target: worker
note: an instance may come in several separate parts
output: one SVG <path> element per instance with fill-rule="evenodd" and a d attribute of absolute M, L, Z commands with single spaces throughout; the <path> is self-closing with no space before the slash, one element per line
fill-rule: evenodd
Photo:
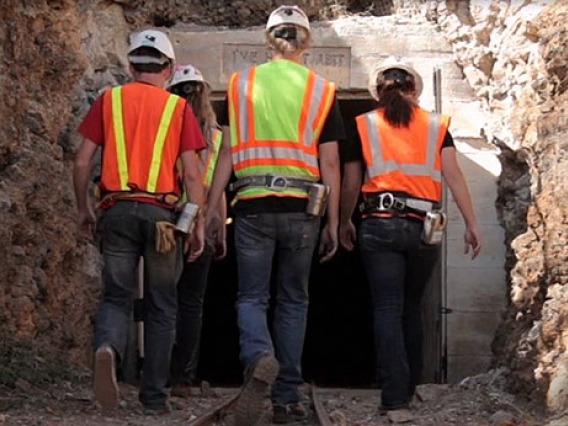
<path fill-rule="evenodd" d="M 345 171 L 342 198 L 340 229 L 341 245 L 352 251 L 356 238 L 355 230 L 351 218 L 358 198 L 347 193 L 359 187 L 364 201 L 361 207 L 363 215 L 358 234 L 358 243 L 371 292 L 374 312 L 374 332 L 377 351 L 377 363 L 381 390 L 382 410 L 407 410 L 422 373 L 422 343 L 421 300 L 427 283 L 436 265 L 446 219 L 441 210 L 443 176 L 465 221 L 465 251 L 476 257 L 481 249 L 480 235 L 467 185 L 457 162 L 453 139 L 449 131 L 450 117 L 425 110 L 417 104 L 423 88 L 423 80 L 412 65 L 400 58 L 390 57 L 375 66 L 369 76 L 369 91 L 377 103 L 376 108 L 356 118 L 358 142 L 361 146 L 362 162 L 352 161 Z M 365 170 L 364 180 L 361 186 L 363 166 Z"/>
<path fill-rule="evenodd" d="M 191 395 L 191 387 L 195 381 L 198 364 L 204 299 L 210 267 L 214 258 L 220 261 L 226 254 L 225 224 L 226 220 L 226 202 L 224 196 L 219 206 L 219 217 L 206 228 L 205 248 L 201 256 L 192 262 L 185 262 L 182 274 L 178 284 L 178 309 L 176 331 L 176 341 L 172 356 L 171 375 L 172 395 L 186 397 Z M 210 98 L 210 87 L 199 70 L 191 65 L 178 65 L 168 88 L 169 91 L 187 100 L 195 113 L 207 147 L 199 153 L 204 177 L 205 196 L 210 186 L 220 147 L 222 136 Z"/>
<path fill-rule="evenodd" d="M 185 100 L 166 91 L 165 86 L 173 72 L 175 58 L 173 46 L 165 33 L 154 30 L 144 30 L 131 35 L 127 58 L 134 81 L 105 91 L 92 105 L 77 131 L 84 137 L 74 161 L 74 185 L 78 208 L 80 229 L 86 238 L 93 239 L 95 229 L 95 218 L 88 194 L 89 180 L 97 147 L 102 147 L 102 165 L 99 206 L 101 213 L 96 228 L 99 235 L 103 262 L 103 297 L 95 319 L 94 395 L 104 412 L 113 412 L 118 406 L 119 399 L 115 368 L 124 358 L 137 282 L 137 265 L 141 257 L 144 262 L 144 334 L 145 352 L 139 398 L 146 414 L 160 414 L 169 412 L 167 385 L 169 378 L 170 359 L 175 336 L 176 306 L 176 286 L 181 272 L 183 247 L 192 259 L 201 255 L 204 243 L 204 222 L 201 215 L 184 241 L 174 231 L 181 189 L 175 164 L 180 159 L 183 166 L 183 182 L 195 212 L 202 206 L 204 192 L 200 167 L 196 152 L 204 148 L 201 132 L 191 108 Z"/>
<path fill-rule="evenodd" d="M 335 254 L 338 244 L 338 215 L 340 179 L 338 142 L 344 138 L 343 124 L 335 97 L 335 85 L 302 65 L 302 59 L 310 41 L 310 25 L 307 15 L 297 6 L 281 6 L 270 14 L 266 27 L 266 42 L 272 54 L 270 61 L 233 74 L 229 81 L 227 105 L 220 110 L 219 121 L 223 129 L 223 141 L 208 201 L 206 220 L 214 213 L 233 171 L 237 180 L 228 187 L 236 192 L 233 211 L 235 216 L 235 245 L 238 273 L 237 315 L 240 334 L 240 359 L 245 368 L 245 382 L 236 405 L 236 425 L 243 426 L 255 424 L 262 415 L 262 397 L 272 388 L 273 422 L 284 423 L 304 419 L 307 414 L 299 387 L 303 383 L 301 365 L 308 304 L 308 279 L 327 197 L 327 220 L 322 232 L 319 249 L 321 263 L 327 261 Z M 271 281 L 276 284 L 274 314 L 271 337 L 267 320 Z"/>

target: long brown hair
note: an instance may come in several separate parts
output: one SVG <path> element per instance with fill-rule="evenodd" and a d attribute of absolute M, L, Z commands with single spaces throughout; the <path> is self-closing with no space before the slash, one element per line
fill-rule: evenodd
<path fill-rule="evenodd" d="M 211 90 L 208 84 L 202 82 L 192 81 L 188 81 L 177 84 L 169 89 L 171 92 L 184 98 L 191 107 L 197 119 L 208 147 L 212 147 L 212 129 L 218 127 L 217 120 L 210 98 Z"/>
<path fill-rule="evenodd" d="M 384 109 L 384 115 L 388 123 L 395 127 L 408 127 L 413 117 L 416 102 L 413 96 L 415 89 L 415 85 L 413 80 L 410 76 L 403 81 L 396 81 L 388 80 L 383 83 L 377 85 L 378 103 L 378 108 Z"/>

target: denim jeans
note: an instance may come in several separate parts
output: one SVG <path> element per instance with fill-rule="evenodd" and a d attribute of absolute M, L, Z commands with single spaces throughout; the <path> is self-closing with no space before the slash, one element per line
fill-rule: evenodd
<path fill-rule="evenodd" d="M 119 360 L 123 359 L 126 347 L 128 331 L 132 326 L 132 311 L 138 280 L 138 265 L 140 258 L 144 257 L 144 352 L 143 375 L 140 390 L 140 401 L 146 406 L 161 406 L 166 403 L 167 396 L 166 387 L 168 380 L 171 353 L 174 341 L 176 314 L 176 286 L 181 270 L 182 261 L 181 240 L 177 239 L 177 249 L 167 254 L 160 254 L 155 251 L 155 225 L 157 221 L 174 221 L 174 215 L 172 211 L 147 203 L 132 201 L 120 201 L 103 213 L 99 223 L 99 228 L 104 265 L 103 270 L 104 293 L 102 303 L 96 315 L 95 332 L 95 348 L 108 344 L 114 349 Z"/>
<path fill-rule="evenodd" d="M 362 258 L 371 292 L 374 312 L 374 330 L 377 355 L 377 369 L 382 392 L 382 404 L 384 408 L 394 409 L 403 406 L 410 401 L 422 374 L 422 349 L 423 335 L 421 313 L 421 300 L 427 283 L 435 267 L 439 251 L 437 246 L 426 245 L 421 240 L 422 223 L 417 220 L 397 217 L 387 218 L 372 217 L 363 219 L 359 231 L 359 242 Z"/>
<path fill-rule="evenodd" d="M 207 285 L 209 271 L 214 253 L 206 248 L 203 254 L 193 262 L 186 262 L 178 286 L 178 308 L 176 328 L 176 341 L 173 352 L 171 370 L 172 382 L 190 385 L 194 382 L 198 364 L 202 324 L 204 298 Z"/>
<path fill-rule="evenodd" d="M 235 224 L 235 242 L 239 282 L 237 304 L 238 324 L 240 332 L 240 358 L 245 368 L 250 366 L 261 356 L 268 353 L 275 355 L 280 364 L 279 374 L 272 388 L 272 399 L 275 404 L 285 404 L 302 400 L 297 387 L 303 383 L 301 365 L 308 305 L 308 284 L 311 265 L 319 231 L 320 218 L 311 217 L 304 213 L 262 213 L 237 216 Z M 274 313 L 272 328 L 272 340 L 268 325 L 267 312 L 269 305 L 271 281 L 275 283 L 276 287 Z"/>

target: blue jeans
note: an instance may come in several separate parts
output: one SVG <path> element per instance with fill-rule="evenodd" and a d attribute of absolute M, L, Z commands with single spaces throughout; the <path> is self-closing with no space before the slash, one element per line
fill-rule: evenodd
<path fill-rule="evenodd" d="M 272 399 L 275 404 L 284 404 L 300 401 L 301 397 L 297 387 L 303 383 L 301 365 L 308 305 L 308 283 L 312 260 L 318 236 L 320 219 L 311 217 L 304 213 L 262 213 L 237 216 L 235 224 L 235 242 L 239 282 L 237 304 L 238 324 L 240 332 L 240 358 L 245 368 L 250 367 L 261 355 L 274 353 L 280 364 L 279 374 L 272 388 Z M 271 280 L 276 284 L 276 298 L 272 328 L 273 336 L 272 341 L 267 321 L 267 310 L 269 306 Z"/>
<path fill-rule="evenodd" d="M 191 385 L 195 379 L 198 364 L 203 314 L 203 307 L 209 272 L 213 256 L 213 251 L 206 248 L 203 254 L 193 262 L 186 262 L 178 286 L 178 309 L 176 331 L 176 340 L 173 352 L 171 371 L 173 383 L 179 383 Z"/>
<path fill-rule="evenodd" d="M 140 390 L 140 401 L 148 407 L 165 405 L 167 397 L 166 387 L 169 375 L 170 358 L 174 340 L 177 302 L 176 301 L 176 286 L 181 270 L 182 261 L 181 240 L 177 241 L 177 249 L 167 254 L 160 254 L 155 251 L 155 225 L 157 221 L 174 221 L 174 212 L 151 204 L 133 201 L 120 201 L 103 213 L 99 221 L 99 229 L 104 266 L 103 273 L 104 292 L 102 303 L 96 315 L 95 332 L 95 348 L 105 345 L 110 345 L 116 353 L 119 360 L 123 359 L 126 347 L 128 331 L 132 326 L 132 312 L 138 278 L 138 265 L 140 258 L 144 258 L 144 352 L 143 375 Z"/>
<path fill-rule="evenodd" d="M 388 218 L 371 217 L 363 219 L 359 231 L 359 242 L 362 258 L 371 292 L 374 312 L 374 330 L 377 355 L 377 369 L 382 392 L 382 404 L 384 408 L 391 409 L 402 407 L 410 401 L 422 374 L 422 349 L 423 335 L 421 313 L 421 300 L 427 283 L 435 267 L 439 251 L 437 246 L 426 245 L 421 240 L 422 223 L 417 220 L 396 217 Z"/>

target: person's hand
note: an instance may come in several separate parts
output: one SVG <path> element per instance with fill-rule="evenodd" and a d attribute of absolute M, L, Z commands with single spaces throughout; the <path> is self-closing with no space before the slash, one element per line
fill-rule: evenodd
<path fill-rule="evenodd" d="M 213 251 L 215 260 L 222 260 L 226 255 L 226 225 L 222 222 L 221 215 L 217 213 L 211 213 L 208 217 L 208 222 L 206 222 L 206 243 Z"/>
<path fill-rule="evenodd" d="M 208 235 L 211 234 L 217 230 L 219 225 L 218 225 L 220 221 L 220 217 L 219 213 L 217 209 L 213 208 L 208 204 L 204 211 L 204 215 L 205 227 L 208 230 Z M 214 230 L 210 232 L 209 230 Z"/>
<path fill-rule="evenodd" d="M 347 251 L 353 251 L 356 240 L 356 229 L 352 221 L 350 220 L 346 223 L 340 225 L 339 234 L 340 243 Z"/>
<path fill-rule="evenodd" d="M 338 248 L 338 240 L 337 227 L 326 224 L 322 232 L 320 240 L 319 251 L 320 259 L 320 263 L 328 262 L 335 254 Z"/>
<path fill-rule="evenodd" d="M 93 212 L 90 208 L 85 210 L 80 210 L 78 219 L 79 231 L 80 235 L 87 241 L 92 242 L 95 237 L 95 233 L 96 219 Z"/>
<path fill-rule="evenodd" d="M 226 237 L 226 233 L 224 232 L 219 232 L 215 247 L 214 258 L 216 260 L 221 260 L 225 258 L 227 252 Z"/>
<path fill-rule="evenodd" d="M 197 220 L 192 232 L 186 236 L 184 248 L 184 253 L 188 254 L 187 259 L 188 262 L 192 262 L 196 260 L 203 253 L 205 245 L 205 231 L 204 219 L 201 215 Z"/>
<path fill-rule="evenodd" d="M 475 259 L 481 250 L 481 246 L 482 247 L 478 229 L 475 225 L 474 227 L 466 227 L 464 235 L 464 254 L 468 254 L 471 248 L 471 258 Z"/>
<path fill-rule="evenodd" d="M 226 224 L 219 220 L 219 229 L 218 227 L 215 243 L 214 260 L 221 260 L 225 258 L 227 252 L 226 237 Z"/>

